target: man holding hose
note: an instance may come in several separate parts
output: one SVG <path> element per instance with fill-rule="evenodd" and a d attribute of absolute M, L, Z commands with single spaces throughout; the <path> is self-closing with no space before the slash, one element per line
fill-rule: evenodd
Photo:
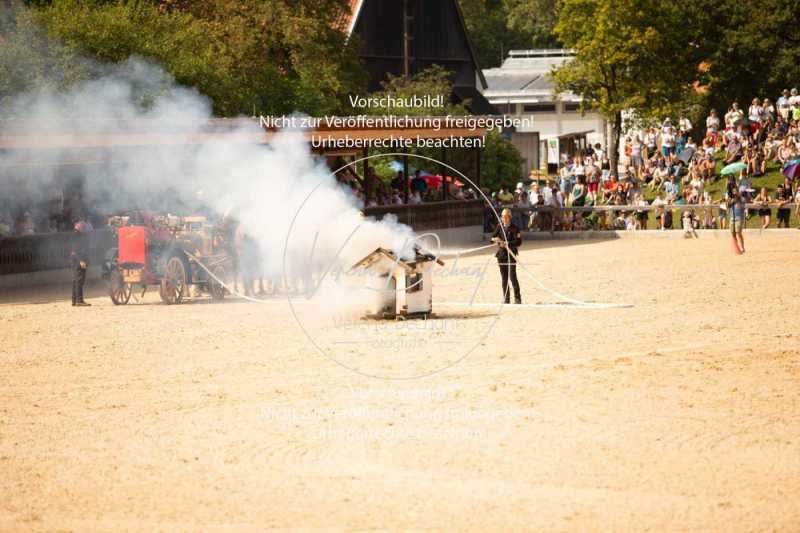
<path fill-rule="evenodd" d="M 514 292 L 515 304 L 521 304 L 521 295 L 520 286 L 517 277 L 516 268 L 518 249 L 522 242 L 520 229 L 512 223 L 512 214 L 510 210 L 506 208 L 501 212 L 501 223 L 497 225 L 492 237 L 492 241 L 498 245 L 498 249 L 496 253 L 501 274 L 504 303 L 510 303 L 510 293 L 508 284 L 510 279 Z"/>

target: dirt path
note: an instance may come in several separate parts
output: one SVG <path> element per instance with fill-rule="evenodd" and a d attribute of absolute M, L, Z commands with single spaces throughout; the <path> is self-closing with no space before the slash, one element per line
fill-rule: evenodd
<path fill-rule="evenodd" d="M 633 303 L 633 309 L 520 308 L 507 310 L 438 308 L 436 302 L 470 300 L 474 287 L 458 276 L 442 279 L 434 287 L 434 310 L 455 329 L 429 335 L 439 344 L 365 352 L 359 347 L 339 349 L 331 360 L 316 352 L 283 299 L 262 305 L 238 301 L 161 306 L 153 293 L 143 303 L 115 308 L 101 292 L 92 293 L 91 308 L 74 310 L 51 289 L 36 293 L 8 292 L 0 309 L 0 530 L 236 530 L 241 529 L 544 530 L 795 530 L 800 522 L 800 263 L 800 238 L 764 236 L 750 239 L 746 256 L 732 257 L 727 240 L 642 239 L 526 246 L 521 257 L 542 281 L 560 291 L 584 300 Z M 341 363 L 390 376 L 450 366 L 424 379 L 398 381 L 366 378 L 342 367 Z M 478 299 L 491 302 L 499 292 L 496 268 L 491 262 Z M 334 343 L 330 325 L 323 321 L 305 324 L 315 341 Z M 521 275 L 526 303 L 555 301 Z M 402 330 L 374 333 L 390 339 L 408 340 L 411 332 Z M 462 266 L 484 266 L 489 254 L 462 259 Z M 300 310 L 300 320 L 311 320 L 313 313 Z"/>

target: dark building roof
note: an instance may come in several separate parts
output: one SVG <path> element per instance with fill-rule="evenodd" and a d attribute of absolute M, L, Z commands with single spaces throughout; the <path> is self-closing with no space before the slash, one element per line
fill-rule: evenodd
<path fill-rule="evenodd" d="M 469 94 L 470 109 L 473 113 L 484 114 L 497 113 L 481 93 L 488 86 L 469 38 L 460 6 L 457 0 L 407 0 L 409 19 L 410 46 L 409 63 L 411 75 L 437 64 L 452 73 L 455 101 L 465 100 L 464 94 Z M 397 76 L 404 74 L 404 55 L 403 0 L 350 0 L 350 12 L 343 15 L 336 25 L 349 35 L 356 34 L 362 43 L 360 57 L 369 75 L 368 90 L 373 91 L 380 90 L 382 81 L 390 74 Z"/>

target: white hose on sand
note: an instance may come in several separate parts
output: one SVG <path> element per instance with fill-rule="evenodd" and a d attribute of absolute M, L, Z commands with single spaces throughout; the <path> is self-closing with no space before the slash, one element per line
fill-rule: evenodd
<path fill-rule="evenodd" d="M 585 302 L 558 292 L 548 287 L 537 278 L 524 264 L 520 262 L 518 256 L 509 250 L 506 251 L 515 259 L 516 263 L 533 281 L 540 289 L 560 300 L 561 303 L 523 304 L 514 304 L 512 308 L 528 308 L 532 307 L 563 308 L 573 307 L 593 309 L 633 308 L 633 304 L 619 303 Z M 449 253 L 442 253 L 439 255 L 448 256 L 457 256 L 493 247 L 495 243 L 483 246 Z M 481 305 L 494 307 L 500 304 L 477 304 L 470 302 L 437 302 L 437 305 L 452 306 L 476 306 Z"/>

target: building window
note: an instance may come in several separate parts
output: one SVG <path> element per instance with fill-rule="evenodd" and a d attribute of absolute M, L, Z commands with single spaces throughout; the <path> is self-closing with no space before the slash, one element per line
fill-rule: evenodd
<path fill-rule="evenodd" d="M 536 104 L 527 104 L 523 106 L 523 111 L 526 113 L 553 113 L 557 110 L 555 104 L 551 103 L 538 103 Z"/>
<path fill-rule="evenodd" d="M 497 109 L 500 114 L 516 114 L 516 104 L 495 104 L 495 108 Z"/>
<path fill-rule="evenodd" d="M 564 105 L 564 111 L 567 112 L 576 112 L 580 111 L 580 103 L 570 102 L 565 102 Z"/>

